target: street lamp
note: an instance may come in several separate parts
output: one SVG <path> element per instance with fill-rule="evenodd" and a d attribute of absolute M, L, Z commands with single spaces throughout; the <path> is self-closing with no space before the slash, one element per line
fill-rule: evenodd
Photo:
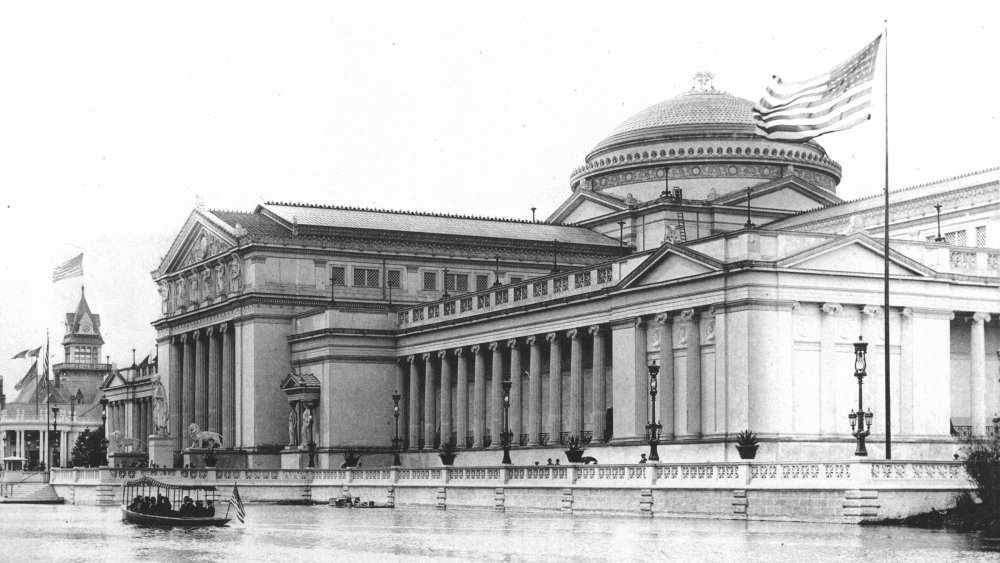
<path fill-rule="evenodd" d="M 936 210 L 937 220 L 937 237 L 935 238 L 935 242 L 940 243 L 944 242 L 945 238 L 941 236 L 940 220 L 941 204 L 934 205 Z"/>
<path fill-rule="evenodd" d="M 856 456 L 868 456 L 865 444 L 865 438 L 869 436 L 873 419 L 873 415 L 869 408 L 868 412 L 863 412 L 863 379 L 866 375 L 866 354 L 868 345 L 859 335 L 859 341 L 854 343 L 855 357 L 855 376 L 858 381 L 858 409 L 856 413 L 853 409 L 848 416 L 853 434 L 857 440 Z"/>
<path fill-rule="evenodd" d="M 646 425 L 647 435 L 649 440 L 650 450 L 648 458 L 651 461 L 659 461 L 657 447 L 661 432 L 662 427 L 656 418 L 657 377 L 660 367 L 656 364 L 654 359 L 654 363 L 648 366 L 648 370 L 650 378 L 649 385 L 649 392 L 651 400 L 651 421 Z"/>
<path fill-rule="evenodd" d="M 60 446 L 60 442 L 57 425 L 58 421 L 59 407 L 54 405 L 51 409 L 53 414 L 53 431 L 55 435 L 55 443 L 52 449 L 53 455 L 50 461 L 50 469 L 53 464 L 51 460 L 55 459 L 56 465 L 61 466 Z"/>
<path fill-rule="evenodd" d="M 503 405 L 504 409 L 504 416 L 503 421 L 504 429 L 501 435 L 501 443 L 504 453 L 502 463 L 506 465 L 513 464 L 510 455 L 510 450 L 512 443 L 513 434 L 509 427 L 510 390 L 512 383 L 509 378 L 505 378 L 502 384 L 504 391 Z"/>
<path fill-rule="evenodd" d="M 395 421 L 395 434 L 392 441 L 394 457 L 393 459 L 392 466 L 401 466 L 400 452 L 401 450 L 402 441 L 399 435 L 399 417 L 400 415 L 399 402 L 401 398 L 401 394 L 396 390 L 392 396 L 394 404 L 393 410 L 393 414 Z"/>

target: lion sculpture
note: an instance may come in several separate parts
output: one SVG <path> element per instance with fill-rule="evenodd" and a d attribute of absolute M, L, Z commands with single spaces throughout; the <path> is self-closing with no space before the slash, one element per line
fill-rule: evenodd
<path fill-rule="evenodd" d="M 125 437 L 121 431 L 115 430 L 109 434 L 108 439 L 110 448 L 112 452 L 117 453 L 123 452 L 124 448 L 131 446 L 133 452 L 140 452 L 145 450 L 146 443 L 136 438 L 129 437 Z"/>
<path fill-rule="evenodd" d="M 201 431 L 198 423 L 191 423 L 188 428 L 188 434 L 192 442 L 191 448 L 204 448 L 207 441 L 209 445 L 206 447 L 217 447 L 221 448 L 223 444 L 220 434 L 209 431 Z"/>

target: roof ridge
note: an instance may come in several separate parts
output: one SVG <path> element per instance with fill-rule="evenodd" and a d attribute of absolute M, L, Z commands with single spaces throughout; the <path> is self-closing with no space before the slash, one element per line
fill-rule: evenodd
<path fill-rule="evenodd" d="M 534 224 L 554 226 L 576 227 L 576 225 L 568 224 L 563 222 L 555 223 L 548 223 L 521 219 L 502 217 L 467 215 L 418 211 L 413 211 L 367 207 L 345 206 L 294 202 L 265 201 L 264 205 L 299 207 L 307 208 L 373 212 L 446 218 L 451 218 L 506 222 L 511 223 Z"/>

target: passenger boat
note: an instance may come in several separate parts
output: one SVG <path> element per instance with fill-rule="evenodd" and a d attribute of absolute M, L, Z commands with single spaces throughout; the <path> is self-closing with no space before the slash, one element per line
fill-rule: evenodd
<path fill-rule="evenodd" d="M 242 516 L 243 508 L 235 485 L 233 496 L 227 504 L 226 516 L 215 516 L 219 498 L 218 490 L 213 486 L 175 485 L 163 483 L 147 477 L 140 479 L 123 483 L 122 490 L 123 500 L 121 508 L 124 522 L 142 525 L 172 527 L 189 527 L 226 526 L 230 520 L 228 516 L 229 507 L 236 503 L 238 517 Z"/>
<path fill-rule="evenodd" d="M 338 498 L 334 497 L 329 499 L 329 506 L 337 508 L 394 508 L 394 505 L 389 503 L 377 503 L 374 501 L 363 501 L 358 497 L 351 498 L 347 497 L 342 497 Z"/>

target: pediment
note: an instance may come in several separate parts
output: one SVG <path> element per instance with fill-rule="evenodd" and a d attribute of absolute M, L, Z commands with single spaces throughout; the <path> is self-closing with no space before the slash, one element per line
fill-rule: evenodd
<path fill-rule="evenodd" d="M 722 264 L 711 257 L 689 249 L 666 242 L 660 249 L 651 255 L 620 283 L 620 287 L 624 288 L 648 285 L 700 275 L 721 270 Z"/>
<path fill-rule="evenodd" d="M 828 206 L 842 202 L 840 198 L 830 192 L 796 176 L 788 176 L 768 182 L 753 187 L 750 196 L 751 207 L 797 211 L 811 210 L 821 206 Z M 741 190 L 721 197 L 713 201 L 713 205 L 728 205 L 745 206 L 747 199 L 747 195 L 745 191 Z"/>
<path fill-rule="evenodd" d="M 580 223 L 624 210 L 628 207 L 621 201 L 616 198 L 588 190 L 579 189 L 546 220 L 551 223 Z"/>
<path fill-rule="evenodd" d="M 884 270 L 883 246 L 866 235 L 858 233 L 797 253 L 778 262 L 779 267 L 799 269 L 870 274 L 882 274 Z M 889 256 L 889 275 L 929 277 L 935 275 L 934 271 L 903 255 L 890 249 Z"/>
<path fill-rule="evenodd" d="M 103 391 L 112 387 L 123 386 L 127 383 L 124 378 L 118 370 L 112 368 L 105 377 L 100 387 Z"/>
<path fill-rule="evenodd" d="M 237 242 L 233 234 L 227 231 L 228 226 L 221 222 L 212 220 L 211 216 L 199 210 L 195 210 L 189 217 L 182 229 L 175 239 L 174 243 L 155 274 L 164 275 L 203 262 L 211 261 L 214 257 L 224 254 L 236 246 Z"/>

